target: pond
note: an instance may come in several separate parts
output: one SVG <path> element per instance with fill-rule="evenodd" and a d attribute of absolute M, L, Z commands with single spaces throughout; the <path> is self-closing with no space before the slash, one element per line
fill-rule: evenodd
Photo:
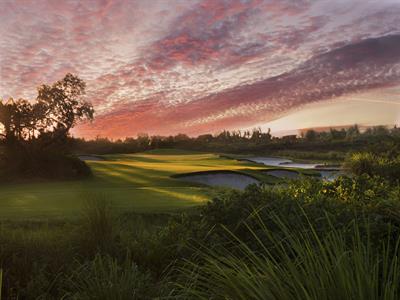
<path fill-rule="evenodd" d="M 302 169 L 313 170 L 319 173 L 321 179 L 328 181 L 332 181 L 340 176 L 346 174 L 339 168 L 326 168 L 322 165 L 317 163 L 300 163 L 294 162 L 289 159 L 273 157 L 254 157 L 246 159 L 253 162 L 254 162 L 263 164 L 269 166 L 287 168 L 293 168 Z M 276 177 L 288 179 L 295 179 L 300 177 L 299 173 L 289 170 L 272 170 L 270 171 L 266 171 L 265 173 Z"/>
<path fill-rule="evenodd" d="M 229 187 L 231 188 L 243 190 L 250 184 L 258 184 L 259 180 L 250 176 L 233 172 L 229 172 L 223 171 L 225 172 L 207 172 L 191 174 L 184 175 L 180 175 L 178 178 L 181 180 L 198 183 L 205 184 L 211 186 Z"/>
<path fill-rule="evenodd" d="M 261 163 L 268 166 L 282 167 L 291 168 L 312 169 L 313 169 L 319 166 L 321 164 L 313 163 L 296 163 L 289 159 L 280 158 L 272 157 L 251 157 L 253 158 L 248 158 L 249 161 L 252 161 L 257 163 Z"/>

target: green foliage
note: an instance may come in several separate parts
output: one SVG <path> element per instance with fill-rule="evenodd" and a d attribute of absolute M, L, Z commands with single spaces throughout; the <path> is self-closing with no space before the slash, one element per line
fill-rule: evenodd
<path fill-rule="evenodd" d="M 372 176 L 376 175 L 381 176 L 389 180 L 395 181 L 400 179 L 400 154 L 396 157 L 390 157 L 386 155 L 380 155 L 369 152 L 358 152 L 350 155 L 346 160 L 345 165 L 349 170 L 356 175 L 368 174 L 368 175 Z"/>
<path fill-rule="evenodd" d="M 388 182 L 379 177 L 359 176 L 351 178 L 343 176 L 332 182 L 321 181 L 317 179 L 307 178 L 297 181 L 293 181 L 289 184 L 285 186 L 276 186 L 275 188 L 251 186 L 243 192 L 234 192 L 223 194 L 216 198 L 205 206 L 204 211 L 205 218 L 213 218 L 211 222 L 227 224 L 228 220 L 239 220 L 256 208 L 266 206 L 274 208 L 276 212 L 282 211 L 283 216 L 292 210 L 296 210 L 298 206 L 311 211 L 313 209 L 332 211 L 332 215 L 337 215 L 339 207 L 346 207 L 349 211 L 355 209 L 363 210 L 380 206 L 391 205 L 396 205 L 397 200 L 393 193 L 397 186 L 393 186 Z M 238 219 L 230 215 L 235 213 L 239 213 Z"/>
<path fill-rule="evenodd" d="M 111 208 L 105 197 L 101 195 L 87 195 L 82 212 L 81 230 L 80 233 L 82 240 L 80 244 L 82 251 L 86 252 L 86 255 L 94 255 L 97 253 L 109 253 L 114 245 L 113 241 L 116 235 L 116 222 L 112 214 Z"/>
<path fill-rule="evenodd" d="M 247 234 L 251 236 L 251 240 L 258 244 L 257 251 L 253 250 L 255 245 L 243 240 L 225 228 L 225 233 L 230 239 L 230 243 L 211 250 L 205 246 L 200 249 L 194 259 L 188 261 L 176 269 L 180 273 L 174 296 L 178 299 L 277 299 L 281 300 L 288 299 L 397 299 L 400 295 L 400 265 L 398 261 L 399 238 L 393 243 L 383 240 L 378 249 L 367 239 L 363 239 L 356 223 L 347 231 L 332 227 L 322 235 L 317 233 L 317 229 L 310 223 L 304 223 L 300 229 L 281 217 L 273 217 L 274 227 L 279 228 L 279 235 L 260 219 L 256 212 L 258 227 L 247 226 Z"/>
<path fill-rule="evenodd" d="M 75 254 L 73 245 L 71 241 L 72 236 L 71 231 L 71 227 L 64 224 L 60 224 L 56 226 L 49 226 L 45 224 L 38 225 L 34 223 L 27 222 L 24 227 L 11 225 L 2 225 L 0 232 L 0 264 L 3 270 L 3 295 L 4 299 L 34 299 L 48 295 L 59 296 L 63 295 L 57 291 L 57 286 L 60 278 L 59 274 L 65 272 L 73 258 Z"/>
<path fill-rule="evenodd" d="M 175 179 L 171 175 L 188 172 L 231 169 L 245 172 L 250 169 L 259 170 L 264 168 L 253 163 L 222 158 L 216 154 L 164 149 L 147 153 L 103 156 L 103 160 L 87 162 L 93 173 L 92 177 L 79 180 L 45 181 L 10 183 L 2 185 L 0 191 L 0 218 L 35 218 L 44 216 L 50 218 L 69 218 L 74 219 L 80 214 L 85 195 L 98 194 L 105 195 L 112 206 L 121 211 L 131 211 L 152 213 L 161 212 L 171 212 L 201 205 L 210 199 L 210 195 L 216 190 L 197 184 Z M 56 165 L 50 158 L 47 164 L 50 172 L 52 167 L 56 170 Z M 76 159 L 77 164 L 87 165 Z M 69 168 L 65 167 L 60 169 L 66 172 Z"/>
<path fill-rule="evenodd" d="M 324 162 L 329 161 L 335 163 L 340 163 L 344 160 L 345 156 L 345 153 L 336 151 L 321 152 L 315 151 L 308 151 L 288 150 L 282 150 L 274 152 L 274 155 L 281 157 L 287 157 L 293 159 L 299 160 L 314 161 L 319 161 Z"/>
<path fill-rule="evenodd" d="M 398 275 L 396 252 L 399 233 L 399 204 L 400 188 L 381 178 L 363 176 L 351 178 L 343 177 L 334 182 L 323 182 L 313 179 L 293 182 L 283 187 L 267 188 L 252 186 L 243 192 L 225 191 L 200 210 L 194 210 L 184 214 L 160 215 L 117 214 L 111 210 L 105 196 L 98 195 L 86 195 L 87 201 L 81 219 L 75 224 L 54 223 L 48 224 L 3 225 L 0 235 L 0 261 L 4 270 L 4 294 L 6 298 L 37 299 L 149 299 L 169 294 L 174 298 L 194 299 L 198 298 L 263 299 L 271 295 L 272 299 L 315 298 L 317 294 L 324 299 L 357 299 L 368 294 L 371 299 L 398 297 L 397 285 L 392 284 Z M 180 276 L 176 277 L 176 269 L 169 269 L 174 263 L 178 263 Z"/>
<path fill-rule="evenodd" d="M 121 213 L 116 207 L 111 210 L 110 194 L 102 194 L 97 182 L 98 193 L 82 194 L 86 201 L 81 218 L 65 222 L 47 221 L 4 222 L 0 228 L 0 265 L 3 270 L 3 296 L 7 299 L 140 299 L 152 299 L 168 295 L 173 299 L 393 299 L 399 298 L 399 279 L 398 251 L 400 231 L 400 186 L 396 181 L 365 174 L 351 177 L 340 177 L 331 183 L 309 178 L 274 186 L 250 186 L 244 191 L 222 190 L 213 199 L 202 207 L 172 214 L 155 214 Z M 143 178 L 157 178 L 159 191 L 163 186 L 170 187 L 171 179 L 163 181 L 162 176 L 176 169 L 188 171 L 192 168 L 220 168 L 221 160 L 209 155 L 183 152 L 176 154 L 157 151 L 155 155 L 140 155 L 130 156 L 135 162 L 135 167 L 142 166 L 144 170 L 156 162 L 158 171 L 139 173 Z M 120 168 L 106 168 L 111 164 L 106 161 L 92 162 L 110 171 L 124 173 L 121 156 L 113 156 L 119 159 L 111 162 Z M 233 168 L 241 168 L 240 163 L 232 160 L 222 160 Z M 132 185 L 138 177 L 127 177 L 122 179 Z"/>
<path fill-rule="evenodd" d="M 0 300 L 2 299 L 2 287 L 3 275 L 3 271 L 4 270 L 0 269 Z"/>
<path fill-rule="evenodd" d="M 264 154 L 278 153 L 282 151 L 287 151 L 307 153 L 319 153 L 330 158 L 326 153 L 331 152 L 337 153 L 331 159 L 341 158 L 346 152 L 369 149 L 381 150 L 395 149 L 399 152 L 400 129 L 396 127 L 390 128 L 381 126 L 371 127 L 361 132 L 358 126 L 354 125 L 346 129 L 335 129 L 319 132 L 312 129 L 305 132 L 300 136 L 292 135 L 280 137 L 272 137 L 270 130 L 264 132 L 259 128 L 242 131 L 229 131 L 225 130 L 217 134 L 205 134 L 194 138 L 183 134 L 178 134 L 174 136 L 151 136 L 144 134 L 134 138 L 127 138 L 114 141 L 104 138 L 98 138 L 94 140 L 74 139 L 73 143 L 76 153 L 94 153 L 98 154 L 142 152 L 147 150 L 168 148 L 218 152 L 222 150 L 227 153 L 247 154 L 252 153 Z"/>
<path fill-rule="evenodd" d="M 4 299 L 132 299 L 132 294 L 139 299 L 150 299 L 164 292 L 160 274 L 176 258 L 173 245 L 177 240 L 176 235 L 163 228 L 168 221 L 169 216 L 148 215 L 142 223 L 140 215 L 129 215 L 116 217 L 104 197 L 97 195 L 86 195 L 87 201 L 84 212 L 78 221 L 65 223 L 56 221 L 47 222 L 39 221 L 9 222 L 2 224 L 0 232 L 0 264 L 4 270 Z M 109 297 L 107 290 L 114 288 L 122 291 L 115 294 L 117 298 Z M 97 293 L 92 292 L 99 287 Z M 148 289 L 150 284 L 153 289 Z"/>
<path fill-rule="evenodd" d="M 307 130 L 306 134 L 305 135 L 305 139 L 310 142 L 315 141 L 317 138 L 317 132 L 314 130 Z"/>
<path fill-rule="evenodd" d="M 95 300 L 107 300 L 111 299 L 120 300 L 140 300 L 151 299 L 155 291 L 151 289 L 151 279 L 149 273 L 140 271 L 137 265 L 133 263 L 128 257 L 124 262 L 120 263 L 115 259 L 109 256 L 104 256 L 96 255 L 93 261 L 86 262 L 78 267 L 69 278 L 66 284 L 69 291 L 64 297 L 64 299 Z"/>

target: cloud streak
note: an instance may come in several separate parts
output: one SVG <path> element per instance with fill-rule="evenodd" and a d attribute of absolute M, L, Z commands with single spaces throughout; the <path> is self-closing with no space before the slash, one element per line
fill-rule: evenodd
<path fill-rule="evenodd" d="M 88 98 L 95 106 L 97 114 L 95 123 L 81 125 L 74 133 L 88 137 L 102 136 L 123 137 L 143 132 L 155 134 L 170 134 L 180 132 L 193 134 L 251 125 L 274 119 L 288 111 L 308 103 L 337 97 L 346 94 L 399 84 L 399 65 L 400 4 L 396 1 L 346 1 L 236 0 L 139 1 L 123 0 L 58 1 L 40 0 L 34 2 L 19 0 L 2 0 L 0 6 L 0 97 L 8 96 L 32 98 L 39 83 L 56 81 L 67 72 L 78 73 L 88 84 Z"/>

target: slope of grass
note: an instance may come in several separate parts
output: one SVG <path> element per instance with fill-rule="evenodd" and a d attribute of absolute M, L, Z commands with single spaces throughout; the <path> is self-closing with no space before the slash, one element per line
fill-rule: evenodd
<path fill-rule="evenodd" d="M 91 194 L 99 195 L 108 199 L 117 210 L 134 210 L 138 212 L 157 212 L 171 211 L 201 204 L 210 199 L 215 189 L 197 184 L 183 181 L 170 177 L 174 174 L 215 170 L 240 170 L 254 174 L 254 170 L 263 168 L 261 166 L 248 162 L 241 162 L 220 157 L 216 154 L 192 152 L 177 150 L 155 150 L 144 153 L 136 154 L 110 155 L 104 156 L 106 160 L 92 161 L 88 162 L 94 173 L 93 178 L 79 181 L 47 182 L 17 183 L 0 186 L 0 218 L 9 218 L 76 217 L 82 206 L 82 199 Z M 268 179 L 263 174 L 260 179 Z"/>

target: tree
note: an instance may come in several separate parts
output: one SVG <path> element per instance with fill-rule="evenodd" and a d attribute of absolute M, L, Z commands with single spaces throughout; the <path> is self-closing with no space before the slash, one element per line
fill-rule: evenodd
<path fill-rule="evenodd" d="M 68 134 L 69 130 L 76 125 L 77 122 L 86 119 L 93 119 L 94 110 L 90 103 L 83 101 L 82 97 L 85 93 L 86 83 L 75 75 L 67 74 L 62 80 L 58 81 L 52 85 L 43 85 L 38 88 L 37 104 L 39 107 L 39 111 L 45 119 L 46 127 L 48 130 L 59 131 L 63 134 Z"/>
<path fill-rule="evenodd" d="M 20 141 L 24 140 L 27 141 L 40 138 L 43 133 L 56 133 L 64 136 L 68 135 L 70 129 L 74 127 L 78 121 L 85 120 L 92 120 L 94 112 L 93 108 L 91 104 L 83 100 L 86 85 L 84 81 L 75 75 L 67 74 L 62 80 L 58 81 L 52 85 L 43 85 L 38 88 L 38 96 L 33 104 L 26 100 L 20 99 L 17 102 L 11 99 L 4 103 L 0 101 L 0 122 L 4 127 L 2 135 L 5 139 L 15 139 Z"/>
<path fill-rule="evenodd" d="M 360 131 L 358 126 L 356 123 L 355 125 L 348 128 L 346 134 L 346 138 L 350 140 L 352 140 L 360 135 Z"/>
<path fill-rule="evenodd" d="M 309 129 L 311 130 L 307 130 L 307 132 L 305 134 L 305 139 L 308 141 L 315 141 L 317 138 L 317 132 L 315 130 Z"/>
<path fill-rule="evenodd" d="M 58 81 L 51 85 L 41 85 L 38 89 L 38 95 L 35 101 L 29 101 L 22 99 L 16 101 L 11 98 L 7 101 L 0 101 L 0 121 L 2 132 L 0 133 L 4 140 L 6 161 L 13 166 L 24 166 L 24 169 L 39 165 L 35 161 L 42 157 L 55 154 L 66 155 L 65 147 L 70 130 L 80 121 L 93 119 L 94 110 L 91 104 L 83 99 L 86 85 L 84 81 L 75 75 L 67 74 L 63 79 Z"/>
<path fill-rule="evenodd" d="M 6 139 L 15 139 L 19 141 L 28 141 L 41 138 L 46 133 L 53 133 L 54 137 L 67 136 L 71 128 L 75 126 L 77 122 L 85 119 L 92 120 L 94 112 L 93 108 L 91 104 L 83 100 L 82 96 L 85 94 L 85 82 L 75 75 L 67 74 L 62 80 L 58 81 L 52 85 L 43 85 L 38 88 L 38 95 L 35 102 L 32 104 L 26 100 L 20 98 L 17 102 L 10 98 L 7 102 L 0 101 L 0 122 L 3 126 L 3 131 L 2 136 Z"/>
<path fill-rule="evenodd" d="M 4 104 L 2 100 L 0 103 L 0 123 L 2 124 L 3 130 L 1 134 L 4 138 L 6 140 L 6 144 L 10 144 L 15 142 L 15 141 L 27 138 L 32 128 L 31 116 L 32 110 L 32 105 L 28 101 L 21 99 L 15 101 L 11 98 L 6 102 Z"/>

